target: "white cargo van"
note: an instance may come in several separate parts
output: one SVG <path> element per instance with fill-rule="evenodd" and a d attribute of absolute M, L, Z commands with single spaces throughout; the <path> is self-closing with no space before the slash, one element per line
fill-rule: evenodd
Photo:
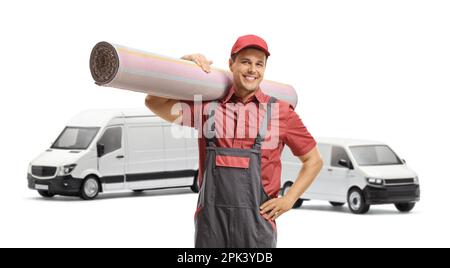
<path fill-rule="evenodd" d="M 195 130 L 188 128 L 177 126 L 177 131 L 172 131 L 172 125 L 154 115 L 147 109 L 135 109 L 133 110 L 91 110 L 82 112 L 71 120 L 48 150 L 42 153 L 29 164 L 28 175 L 28 187 L 38 191 L 43 197 L 52 197 L 56 195 L 68 195 L 79 196 L 84 199 L 93 199 L 101 192 L 126 190 L 141 191 L 151 189 L 190 187 L 194 192 L 198 191 L 197 185 L 198 163 L 198 145 Z"/>
<path fill-rule="evenodd" d="M 347 203 L 351 211 L 356 214 L 363 214 L 369 211 L 370 205 L 383 204 L 394 204 L 400 212 L 409 212 L 414 208 L 415 204 L 420 198 L 420 190 L 417 174 L 406 165 L 405 161 L 398 157 L 396 153 L 388 146 L 379 142 L 332 138 L 317 139 L 318 147 L 324 161 L 324 165 L 318 176 L 311 186 L 297 202 L 294 207 L 300 207 L 305 200 L 320 200 L 329 201 L 332 206 L 340 207 Z M 297 157 L 293 156 L 290 150 L 286 149 L 283 153 L 282 158 L 283 169 L 282 174 L 282 185 L 281 194 L 285 195 L 295 180 L 301 167 L 301 163 Z"/>

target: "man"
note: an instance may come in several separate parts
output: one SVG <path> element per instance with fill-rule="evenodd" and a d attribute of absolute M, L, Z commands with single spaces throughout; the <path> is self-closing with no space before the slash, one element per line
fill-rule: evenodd
<path fill-rule="evenodd" d="M 147 107 L 160 117 L 170 122 L 178 122 L 180 115 L 183 120 L 182 124 L 199 129 L 205 124 L 205 133 L 199 132 L 199 179 L 200 191 L 198 204 L 195 216 L 196 230 L 195 247 L 276 247 L 276 229 L 275 220 L 284 213 L 292 208 L 294 204 L 308 188 L 322 167 L 322 160 L 316 147 L 316 143 L 292 107 L 287 103 L 264 94 L 259 87 L 263 79 L 269 52 L 266 41 L 255 35 L 240 36 L 232 48 L 229 61 L 229 67 L 233 75 L 232 84 L 227 95 L 219 102 L 204 102 L 197 106 L 192 102 L 161 98 L 148 95 L 145 102 Z M 288 193 L 282 197 L 277 197 L 280 188 L 281 166 L 280 156 L 286 143 L 303 164 L 298 176 Z M 199 53 L 182 57 L 183 59 L 193 61 L 208 73 L 212 62 Z M 179 103 L 185 106 L 180 114 L 172 114 L 172 107 Z M 200 109 L 200 118 L 196 118 L 195 108 Z M 263 109 L 252 109 L 257 106 Z"/>

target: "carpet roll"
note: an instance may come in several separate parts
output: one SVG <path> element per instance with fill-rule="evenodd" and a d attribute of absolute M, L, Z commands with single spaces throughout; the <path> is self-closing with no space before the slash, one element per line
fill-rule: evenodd
<path fill-rule="evenodd" d="M 167 98 L 183 100 L 194 100 L 194 95 L 202 95 L 202 99 L 206 101 L 220 99 L 226 94 L 232 83 L 232 76 L 231 72 L 215 68 L 211 68 L 211 73 L 206 73 L 193 62 L 175 58 L 160 55 L 105 42 L 100 42 L 93 47 L 90 57 L 90 68 L 91 74 L 97 85 L 117 88 L 129 90 Z M 260 86 L 263 92 L 268 95 L 273 96 L 290 104 L 295 108 L 297 104 L 297 95 L 295 90 L 292 86 L 268 80 L 264 80 Z"/>

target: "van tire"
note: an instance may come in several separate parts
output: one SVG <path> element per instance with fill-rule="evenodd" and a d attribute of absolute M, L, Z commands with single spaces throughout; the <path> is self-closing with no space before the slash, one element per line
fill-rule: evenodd
<path fill-rule="evenodd" d="M 198 171 L 197 171 L 194 177 L 194 181 L 192 186 L 190 187 L 192 191 L 192 192 L 197 193 L 199 192 L 198 177 Z"/>
<path fill-rule="evenodd" d="M 47 198 L 51 198 L 55 196 L 55 194 L 52 194 L 45 190 L 38 190 L 38 192 L 42 197 Z"/>
<path fill-rule="evenodd" d="M 341 207 L 345 205 L 345 203 L 335 202 L 328 202 L 334 207 Z"/>
<path fill-rule="evenodd" d="M 347 199 L 349 208 L 352 213 L 357 214 L 364 214 L 368 212 L 370 208 L 370 205 L 366 203 L 365 197 L 362 191 L 358 188 L 353 188 L 349 191 Z"/>
<path fill-rule="evenodd" d="M 80 191 L 80 197 L 85 200 L 91 200 L 95 199 L 98 195 L 100 191 L 100 184 L 99 180 L 96 177 L 92 176 L 88 176 L 83 182 Z"/>
<path fill-rule="evenodd" d="M 405 213 L 409 212 L 415 207 L 415 203 L 414 202 L 411 202 L 407 203 L 396 203 L 395 206 L 400 212 L 404 212 Z"/>
<path fill-rule="evenodd" d="M 287 182 L 284 186 L 281 191 L 281 195 L 284 196 L 285 196 L 290 188 L 293 184 L 292 182 Z M 303 201 L 303 199 L 299 198 L 294 204 L 292 208 L 300 208 L 303 204 L 304 199 Z"/>

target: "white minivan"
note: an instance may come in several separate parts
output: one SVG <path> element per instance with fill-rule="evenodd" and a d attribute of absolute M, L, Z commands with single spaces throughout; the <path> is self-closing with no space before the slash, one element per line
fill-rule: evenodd
<path fill-rule="evenodd" d="M 352 213 L 363 214 L 369 211 L 370 205 L 383 204 L 394 204 L 399 211 L 408 212 L 412 210 L 420 198 L 420 188 L 417 174 L 407 166 L 405 162 L 388 146 L 379 142 L 334 138 L 317 138 L 318 148 L 324 161 L 324 165 L 318 176 L 310 187 L 295 204 L 294 207 L 300 207 L 305 200 L 322 200 L 330 202 L 332 206 L 339 207 L 347 203 Z M 301 163 L 298 158 L 294 156 L 290 150 L 286 149 L 283 153 L 282 158 L 283 169 L 282 174 L 282 184 L 281 195 L 285 195 L 295 180 L 301 167 Z"/>
<path fill-rule="evenodd" d="M 29 188 L 36 190 L 44 197 L 52 197 L 56 195 L 64 195 L 79 196 L 85 200 L 94 199 L 101 192 L 128 190 L 139 192 L 144 190 L 155 189 L 185 187 L 190 187 L 194 192 L 198 191 L 197 183 L 198 165 L 198 145 L 195 130 L 185 127 L 177 126 L 172 129 L 173 125 L 154 115 L 147 108 L 141 109 L 115 110 L 90 110 L 82 112 L 73 118 L 49 148 L 30 163 L 27 176 Z"/>

